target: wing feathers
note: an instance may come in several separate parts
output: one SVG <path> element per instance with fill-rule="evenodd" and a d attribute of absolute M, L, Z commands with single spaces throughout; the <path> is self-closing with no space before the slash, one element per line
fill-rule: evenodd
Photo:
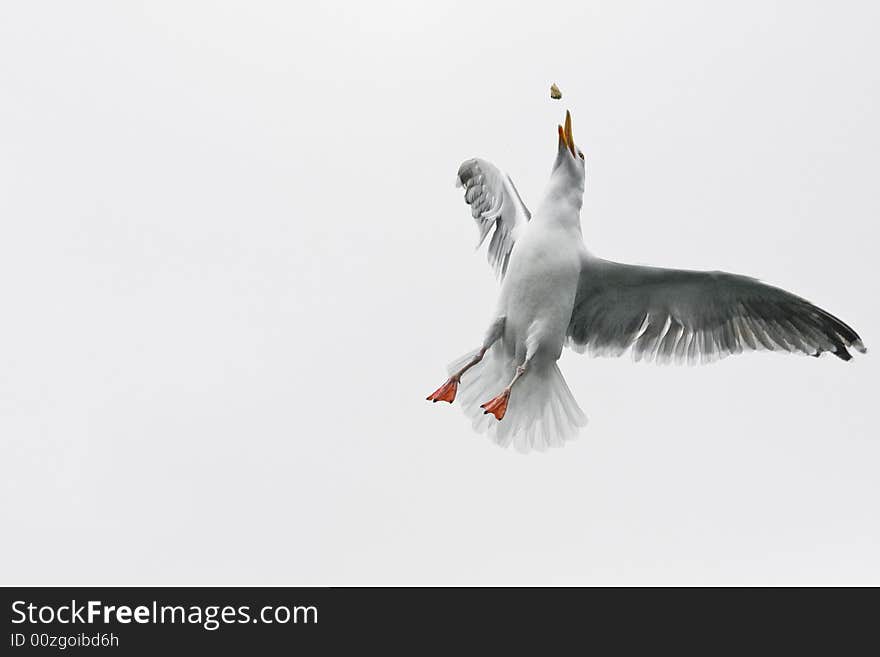
<path fill-rule="evenodd" d="M 489 234 L 494 230 L 487 249 L 487 257 L 490 265 L 500 277 L 505 274 L 510 255 L 519 230 L 530 218 L 530 214 L 521 199 L 511 179 L 491 163 L 480 159 L 471 159 L 462 163 L 458 172 L 456 185 L 465 187 L 465 202 L 471 206 L 471 213 L 477 225 L 479 236 L 477 247 L 481 246 Z"/>
<path fill-rule="evenodd" d="M 636 361 L 664 363 L 706 363 L 746 351 L 767 350 L 798 352 L 815 356 L 827 351 L 844 360 L 851 359 L 850 347 L 864 353 L 865 349 L 856 332 L 838 318 L 797 296 L 747 277 L 719 272 L 696 272 L 624 265 L 589 257 L 584 263 L 577 296 L 568 331 L 569 345 L 578 351 L 604 356 L 618 356 L 629 349 Z"/>

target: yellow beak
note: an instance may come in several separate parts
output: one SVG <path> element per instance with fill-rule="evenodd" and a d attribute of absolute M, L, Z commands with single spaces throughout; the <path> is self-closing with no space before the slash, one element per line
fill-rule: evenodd
<path fill-rule="evenodd" d="M 571 124 L 571 116 L 569 111 L 566 111 L 565 127 L 561 126 L 558 126 L 559 142 L 565 145 L 571 153 L 573 157 L 576 156 Z"/>

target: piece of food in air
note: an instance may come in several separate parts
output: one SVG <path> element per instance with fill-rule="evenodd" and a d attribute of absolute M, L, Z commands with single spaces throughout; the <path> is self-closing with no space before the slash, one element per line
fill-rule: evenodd
<path fill-rule="evenodd" d="M 561 91 L 555 83 L 552 83 L 550 89 L 550 95 L 551 99 L 559 100 L 563 97 Z"/>

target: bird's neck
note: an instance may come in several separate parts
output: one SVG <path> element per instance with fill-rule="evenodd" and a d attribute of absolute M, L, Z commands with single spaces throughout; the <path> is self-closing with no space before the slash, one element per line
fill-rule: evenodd
<path fill-rule="evenodd" d="M 562 175 L 552 175 L 536 216 L 568 226 L 580 227 L 580 213 L 583 203 L 583 186 Z"/>

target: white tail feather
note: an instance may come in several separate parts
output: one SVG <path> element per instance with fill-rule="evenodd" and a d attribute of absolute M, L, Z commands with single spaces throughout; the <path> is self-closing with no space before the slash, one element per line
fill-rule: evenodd
<path fill-rule="evenodd" d="M 539 366 L 533 365 L 512 389 L 506 413 L 501 422 L 486 414 L 480 406 L 502 392 L 512 379 L 516 366 L 496 344 L 485 356 L 482 361 L 466 372 L 462 377 L 456 401 L 471 420 L 475 430 L 486 434 L 497 444 L 503 447 L 513 446 L 517 451 L 526 452 L 533 450 L 543 451 L 550 447 L 562 447 L 565 441 L 575 438 L 579 429 L 587 424 L 587 420 L 570 391 L 556 363 Z M 474 357 L 475 351 L 464 355 L 449 366 L 450 373 L 457 371 Z"/>

